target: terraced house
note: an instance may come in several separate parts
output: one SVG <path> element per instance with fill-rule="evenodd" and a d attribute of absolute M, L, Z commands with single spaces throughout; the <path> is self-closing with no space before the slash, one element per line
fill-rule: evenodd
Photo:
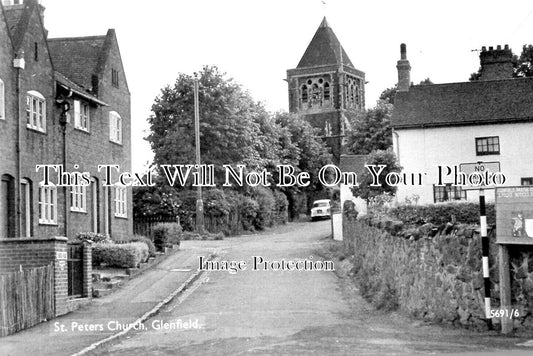
<path fill-rule="evenodd" d="M 102 183 L 103 173 L 98 171 L 98 165 L 116 164 L 124 171 L 131 171 L 130 96 L 115 31 L 111 29 L 104 36 L 49 39 L 44 24 L 44 7 L 35 0 L 3 0 L 0 15 L 0 176 L 0 237 L 32 237 L 65 236 L 72 240 L 78 232 L 97 232 L 109 234 L 114 238 L 132 234 L 132 213 L 131 190 L 118 186 L 104 187 Z M 90 185 L 81 187 L 42 186 L 44 169 L 37 171 L 37 165 L 62 165 L 67 172 L 88 172 Z M 54 173 L 52 181 L 59 184 Z"/>

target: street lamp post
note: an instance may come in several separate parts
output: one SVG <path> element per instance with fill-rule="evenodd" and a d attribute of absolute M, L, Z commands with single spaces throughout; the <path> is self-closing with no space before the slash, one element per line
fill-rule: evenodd
<path fill-rule="evenodd" d="M 197 170 L 200 171 L 201 158 L 200 157 L 200 139 L 199 116 L 199 104 L 198 95 L 199 87 L 198 78 L 195 72 L 194 85 L 194 108 L 195 130 L 195 140 L 196 158 L 196 162 Z M 202 192 L 201 185 L 197 185 L 197 190 L 196 213 L 196 229 L 197 233 L 203 234 L 205 230 L 204 223 Z"/>

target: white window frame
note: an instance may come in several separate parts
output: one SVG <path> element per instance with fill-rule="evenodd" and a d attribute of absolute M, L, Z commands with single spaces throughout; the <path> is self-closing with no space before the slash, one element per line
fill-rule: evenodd
<path fill-rule="evenodd" d="M 39 187 L 39 224 L 46 225 L 57 225 L 57 189 L 55 185 L 45 186 L 41 183 Z"/>
<path fill-rule="evenodd" d="M 89 133 L 90 119 L 90 109 L 88 103 L 77 100 L 74 100 L 74 124 L 75 128 Z"/>
<path fill-rule="evenodd" d="M 116 112 L 112 110 L 109 114 L 109 119 L 110 137 L 110 141 L 120 144 L 122 144 L 122 119 L 120 115 Z"/>
<path fill-rule="evenodd" d="M 0 120 L 5 120 L 5 87 L 4 83 L 0 78 Z"/>
<path fill-rule="evenodd" d="M 120 185 L 116 185 L 115 188 L 114 196 L 115 210 L 115 217 L 123 218 L 127 218 L 127 188 L 124 186 Z"/>
<path fill-rule="evenodd" d="M 42 132 L 46 132 L 46 101 L 43 95 L 36 91 L 28 91 L 26 98 L 26 106 L 27 128 L 38 131 Z"/>
<path fill-rule="evenodd" d="M 87 211 L 87 201 L 86 186 L 72 186 L 70 192 L 70 211 L 86 213 Z"/>

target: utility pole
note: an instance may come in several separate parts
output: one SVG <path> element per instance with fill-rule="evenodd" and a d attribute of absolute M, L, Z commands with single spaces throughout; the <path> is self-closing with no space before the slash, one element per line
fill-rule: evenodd
<path fill-rule="evenodd" d="M 199 173 L 200 171 L 201 158 L 200 155 L 200 138 L 199 115 L 199 100 L 198 98 L 199 84 L 196 72 L 195 74 L 194 83 L 194 107 L 195 129 L 195 138 L 196 160 L 196 166 Z M 204 223 L 203 202 L 202 197 L 202 191 L 200 183 L 197 187 L 196 215 L 196 232 L 202 234 L 203 234 L 205 230 Z"/>

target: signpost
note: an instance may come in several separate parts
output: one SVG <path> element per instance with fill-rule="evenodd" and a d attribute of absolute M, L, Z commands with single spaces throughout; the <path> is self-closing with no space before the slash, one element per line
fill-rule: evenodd
<path fill-rule="evenodd" d="M 480 231 L 482 243 L 482 261 L 484 284 L 485 314 L 488 323 L 489 329 L 492 329 L 490 277 L 489 268 L 489 241 L 487 233 L 486 204 L 485 206 L 485 189 L 494 189 L 494 186 L 485 184 L 489 181 L 488 177 L 492 174 L 500 172 L 500 162 L 481 162 L 460 164 L 460 171 L 470 176 L 478 177 L 482 180 L 484 176 L 485 181 L 480 184 L 469 187 L 465 187 L 465 189 L 479 189 L 480 221 Z M 489 182 L 493 183 L 492 178 Z"/>
<path fill-rule="evenodd" d="M 502 333 L 508 333 L 512 331 L 513 327 L 512 317 L 514 312 L 511 306 L 511 288 L 508 245 L 512 244 L 517 245 L 533 245 L 533 186 L 517 186 L 515 187 L 500 187 L 496 189 L 495 196 L 496 215 L 497 241 L 499 245 L 499 267 L 500 289 L 501 310 L 505 316 L 502 319 Z"/>

